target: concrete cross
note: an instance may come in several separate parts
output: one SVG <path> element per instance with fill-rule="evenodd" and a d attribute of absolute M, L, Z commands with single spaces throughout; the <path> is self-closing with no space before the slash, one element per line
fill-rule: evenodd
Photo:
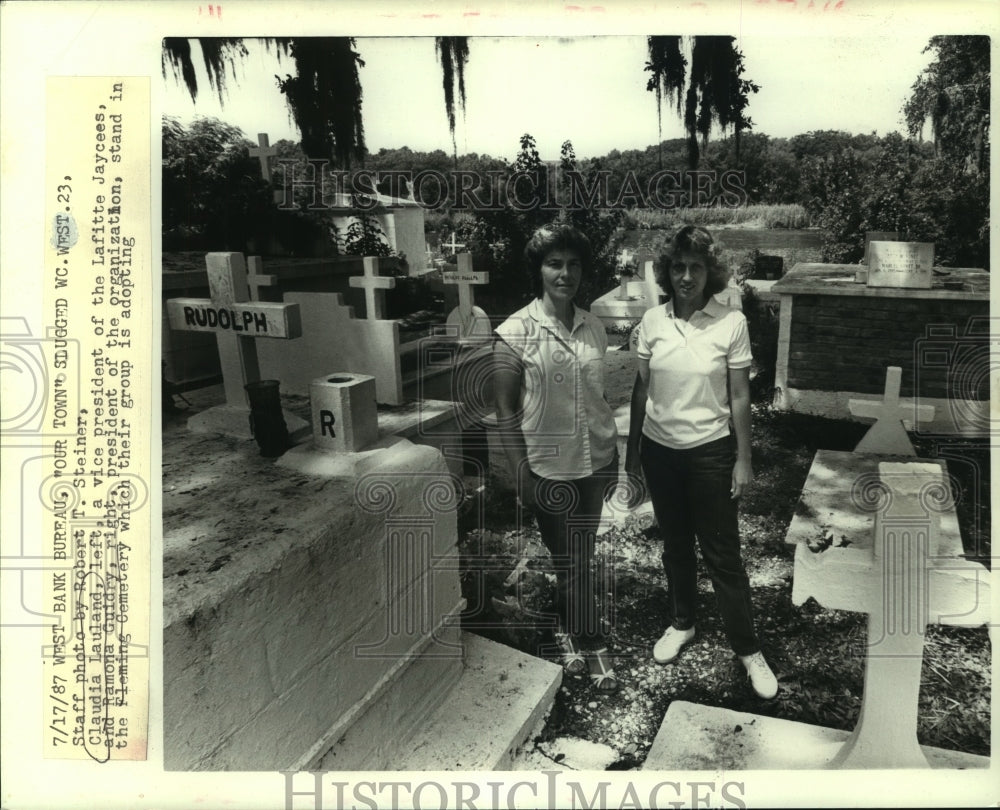
<path fill-rule="evenodd" d="M 485 271 L 473 272 L 472 254 L 463 252 L 457 256 L 458 271 L 446 271 L 442 273 L 443 283 L 458 286 L 459 306 L 448 316 L 447 324 L 459 327 L 459 338 L 487 338 L 493 331 L 487 315 L 481 308 L 475 306 L 473 286 L 489 284 L 489 273 Z"/>
<path fill-rule="evenodd" d="M 456 254 L 459 248 L 465 247 L 464 243 L 457 243 L 456 238 L 456 234 L 457 233 L 453 232 L 451 238 L 451 242 L 443 243 L 442 247 L 447 247 L 452 254 Z"/>
<path fill-rule="evenodd" d="M 877 419 L 855 449 L 855 452 L 915 456 L 915 451 L 906 433 L 902 420 L 908 418 L 917 421 L 930 421 L 934 416 L 935 407 L 928 405 L 903 406 L 899 400 L 901 377 L 901 368 L 893 366 L 887 368 L 885 388 L 882 401 L 852 399 L 847 402 L 852 415 Z"/>
<path fill-rule="evenodd" d="M 469 319 L 472 315 L 475 304 L 473 286 L 489 284 L 489 273 L 485 271 L 474 272 L 471 253 L 462 253 L 457 256 L 458 271 L 447 271 L 442 274 L 442 279 L 445 284 L 458 285 L 459 301 L 459 311 L 463 319 Z"/>
<path fill-rule="evenodd" d="M 397 283 L 394 278 L 378 275 L 379 261 L 378 257 L 363 257 L 364 275 L 350 277 L 349 286 L 357 288 L 364 288 L 366 297 L 366 317 L 370 320 L 384 320 L 384 290 L 393 289 Z"/>
<path fill-rule="evenodd" d="M 275 147 L 271 147 L 269 143 L 269 136 L 265 133 L 258 133 L 258 147 L 250 147 L 248 151 L 251 157 L 257 157 L 261 165 L 262 176 L 267 182 L 271 182 L 272 178 L 269 160 L 270 156 L 276 155 L 277 151 Z"/>
<path fill-rule="evenodd" d="M 260 374 L 255 341 L 259 338 L 291 339 L 302 335 L 299 304 L 260 302 L 249 303 L 246 268 L 242 253 L 208 253 L 206 257 L 210 295 L 210 299 L 180 298 L 165 301 L 170 328 L 183 331 L 207 331 L 216 333 L 227 405 L 248 411 L 244 385 L 260 380 Z"/>
<path fill-rule="evenodd" d="M 855 730 L 830 762 L 830 767 L 855 769 L 930 767 L 917 741 L 917 719 L 922 658 L 927 624 L 944 624 L 975 627 L 990 621 L 989 581 L 985 567 L 965 559 L 944 462 L 889 462 L 874 456 L 820 450 L 816 455 L 785 541 L 796 544 L 792 602 L 798 606 L 811 597 L 827 608 L 868 613 L 867 654 L 862 705 Z M 830 544 L 815 545 L 816 536 L 828 533 Z"/>

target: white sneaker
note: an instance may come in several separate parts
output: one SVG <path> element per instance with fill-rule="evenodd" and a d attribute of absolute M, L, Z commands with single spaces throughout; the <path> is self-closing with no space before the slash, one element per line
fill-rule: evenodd
<path fill-rule="evenodd" d="M 671 626 L 665 632 L 653 647 L 653 658 L 657 663 L 664 664 L 671 662 L 677 657 L 683 646 L 690 642 L 695 636 L 695 631 L 693 627 L 686 630 L 679 630 Z"/>
<path fill-rule="evenodd" d="M 740 659 L 748 674 L 753 689 L 760 698 L 771 699 L 775 697 L 778 691 L 778 681 L 760 651 L 748 656 L 741 656 Z"/>

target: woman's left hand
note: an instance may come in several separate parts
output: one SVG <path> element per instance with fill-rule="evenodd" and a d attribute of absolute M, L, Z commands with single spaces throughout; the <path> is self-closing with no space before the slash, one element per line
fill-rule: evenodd
<path fill-rule="evenodd" d="M 736 463 L 733 470 L 731 484 L 731 497 L 734 499 L 738 498 L 746 492 L 750 485 L 753 477 L 752 465 L 749 460 L 737 459 Z"/>

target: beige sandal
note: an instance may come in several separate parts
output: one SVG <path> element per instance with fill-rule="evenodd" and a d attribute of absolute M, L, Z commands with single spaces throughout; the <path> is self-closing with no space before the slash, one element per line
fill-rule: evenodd
<path fill-rule="evenodd" d="M 591 672 L 590 676 L 597 690 L 606 693 L 612 693 L 618 690 L 619 684 L 613 669 L 607 660 L 610 656 L 607 647 L 588 653 Z M 594 672 L 595 668 L 599 671 Z"/>
<path fill-rule="evenodd" d="M 562 654 L 564 671 L 572 675 L 579 675 L 584 673 L 587 669 L 587 665 L 582 653 L 573 638 L 567 633 L 560 632 L 555 634 L 556 641 Z"/>

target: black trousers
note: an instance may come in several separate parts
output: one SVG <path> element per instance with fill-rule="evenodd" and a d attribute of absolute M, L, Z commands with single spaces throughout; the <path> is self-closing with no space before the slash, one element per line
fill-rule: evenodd
<path fill-rule="evenodd" d="M 730 496 L 731 478 L 735 460 L 734 438 L 730 436 L 693 448 L 681 450 L 670 449 L 643 435 L 640 448 L 640 459 L 664 545 L 662 559 L 667 579 L 672 627 L 688 630 L 696 620 L 697 567 L 695 549 L 696 538 L 711 580 L 730 645 L 737 655 L 749 655 L 761 649 L 754 628 L 749 581 L 742 561 L 737 516 L 739 502 Z"/>
<path fill-rule="evenodd" d="M 569 481 L 543 478 L 531 473 L 535 487 L 535 514 L 543 541 L 550 553 L 556 577 L 555 609 L 564 630 L 574 636 L 584 649 L 598 649 L 606 644 L 597 596 L 601 575 L 592 568 L 597 532 L 605 500 L 613 492 L 619 478 L 617 455 L 611 463 L 587 477 Z"/>

